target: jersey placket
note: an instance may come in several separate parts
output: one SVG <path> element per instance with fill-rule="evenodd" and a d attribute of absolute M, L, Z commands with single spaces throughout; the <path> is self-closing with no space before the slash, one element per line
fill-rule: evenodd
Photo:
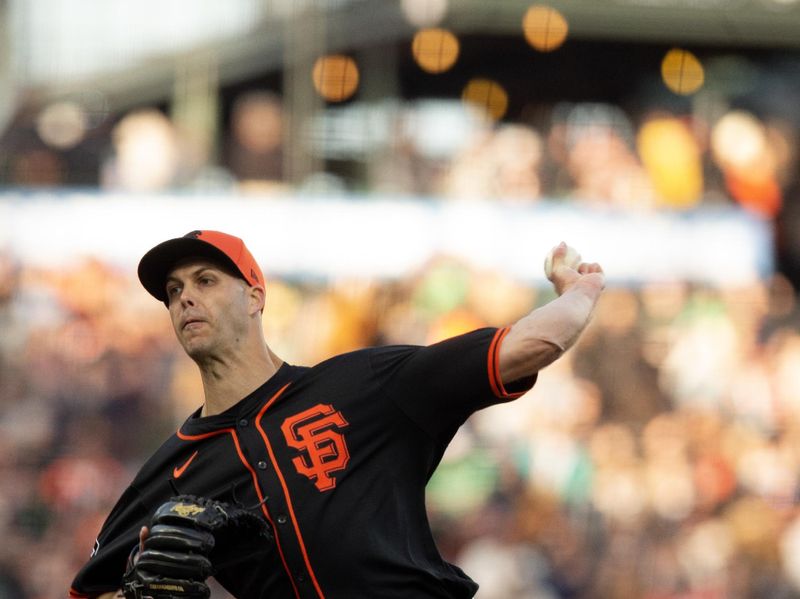
<path fill-rule="evenodd" d="M 288 486 L 273 449 L 273 443 L 262 425 L 263 415 L 289 385 L 287 384 L 265 403 L 252 422 L 245 418 L 240 419 L 237 426 L 250 462 L 255 466 L 254 472 L 257 479 L 257 492 L 263 512 L 272 526 L 276 539 L 277 547 L 297 599 L 324 599 L 325 596 L 318 582 L 309 558 L 299 523 L 296 516 Z"/>

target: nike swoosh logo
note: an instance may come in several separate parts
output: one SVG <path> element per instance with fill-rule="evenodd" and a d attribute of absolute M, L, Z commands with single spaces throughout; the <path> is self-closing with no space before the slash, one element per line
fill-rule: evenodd
<path fill-rule="evenodd" d="M 190 457 L 182 466 L 174 468 L 173 473 L 174 478 L 177 479 L 181 477 L 190 464 L 198 454 L 198 451 L 195 451 Z"/>

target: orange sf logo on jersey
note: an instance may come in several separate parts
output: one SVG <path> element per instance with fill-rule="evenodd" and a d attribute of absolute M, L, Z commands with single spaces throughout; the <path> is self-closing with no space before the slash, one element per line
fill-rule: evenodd
<path fill-rule="evenodd" d="M 331 476 L 332 472 L 344 470 L 350 458 L 344 436 L 338 431 L 348 425 L 341 412 L 326 404 L 319 404 L 284 420 L 281 429 L 289 446 L 303 452 L 302 456 L 294 457 L 292 461 L 298 473 L 308 477 L 321 492 L 333 489 L 336 485 L 336 479 Z"/>

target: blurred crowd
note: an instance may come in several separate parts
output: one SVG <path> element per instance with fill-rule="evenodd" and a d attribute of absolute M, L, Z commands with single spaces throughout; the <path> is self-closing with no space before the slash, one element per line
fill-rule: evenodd
<path fill-rule="evenodd" d="M 776 217 L 785 202 L 785 191 L 797 183 L 798 120 L 788 115 L 800 95 L 783 92 L 778 108 L 742 103 L 738 108 L 710 93 L 693 102 L 656 102 L 632 111 L 606 102 L 564 102 L 528 107 L 517 120 L 498 123 L 484 117 L 479 108 L 454 100 L 436 110 L 431 103 L 386 101 L 327 108 L 309 119 L 306 138 L 287 142 L 288 119 L 282 98 L 269 90 L 245 91 L 232 100 L 227 116 L 216 125 L 151 108 L 138 108 L 117 116 L 92 106 L 102 101 L 93 96 L 48 105 L 35 117 L 23 114 L 4 132 L 0 154 L 0 182 L 7 186 L 36 187 L 85 186 L 116 192 L 156 192 L 186 190 L 268 195 L 285 192 L 357 192 L 361 190 L 455 200 L 492 199 L 533 203 L 543 198 L 599 203 L 638 210 L 661 209 L 686 210 L 702 204 L 734 203 L 766 218 Z M 307 153 L 309 167 L 304 173 L 288 172 L 292 153 Z"/>
<path fill-rule="evenodd" d="M 783 276 L 739 289 L 699 287 L 675 281 L 608 289 L 584 338 L 565 357 L 542 372 L 534 389 L 517 401 L 477 412 L 458 433 L 428 487 L 429 516 L 442 553 L 481 583 L 478 599 L 715 599 L 800 597 L 800 394 L 800 338 L 795 288 Z M 134 276 L 95 258 L 58 270 L 26 265 L 10 253 L 0 254 L 0 477 L 0 599 L 50 599 L 64 596 L 73 575 L 88 557 L 101 522 L 144 459 L 201 403 L 202 391 L 196 369 L 175 343 L 166 311 L 140 288 Z M 537 288 L 449 259 L 438 257 L 408 279 L 393 281 L 338 280 L 314 283 L 275 279 L 268 282 L 264 327 L 276 353 L 293 364 L 312 364 L 337 353 L 374 344 L 405 343 L 427 344 L 474 328 L 506 325 L 554 297 L 551 289 Z M 214 598 L 229 597 L 215 585 Z"/>

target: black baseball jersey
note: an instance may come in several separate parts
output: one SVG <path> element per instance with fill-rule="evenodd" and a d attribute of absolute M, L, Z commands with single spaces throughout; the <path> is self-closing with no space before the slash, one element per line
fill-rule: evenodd
<path fill-rule="evenodd" d="M 263 386 L 221 414 L 201 418 L 198 411 L 149 459 L 119 500 L 103 526 L 91 558 L 74 580 L 71 597 L 88 597 L 118 589 L 130 550 L 138 541 L 138 532 L 160 504 L 178 491 L 250 506 L 260 511 L 273 529 L 275 539 L 240 563 L 223 564 L 215 577 L 222 586 L 238 598 L 354 599 L 465 598 L 474 596 L 478 584 L 439 555 L 427 521 L 424 488 L 457 429 L 476 410 L 517 397 L 534 385 L 535 376 L 505 388 L 499 378 L 498 353 L 506 329 L 485 328 L 429 346 L 391 346 L 361 350 L 337 356 L 311 368 L 284 364 Z"/>

